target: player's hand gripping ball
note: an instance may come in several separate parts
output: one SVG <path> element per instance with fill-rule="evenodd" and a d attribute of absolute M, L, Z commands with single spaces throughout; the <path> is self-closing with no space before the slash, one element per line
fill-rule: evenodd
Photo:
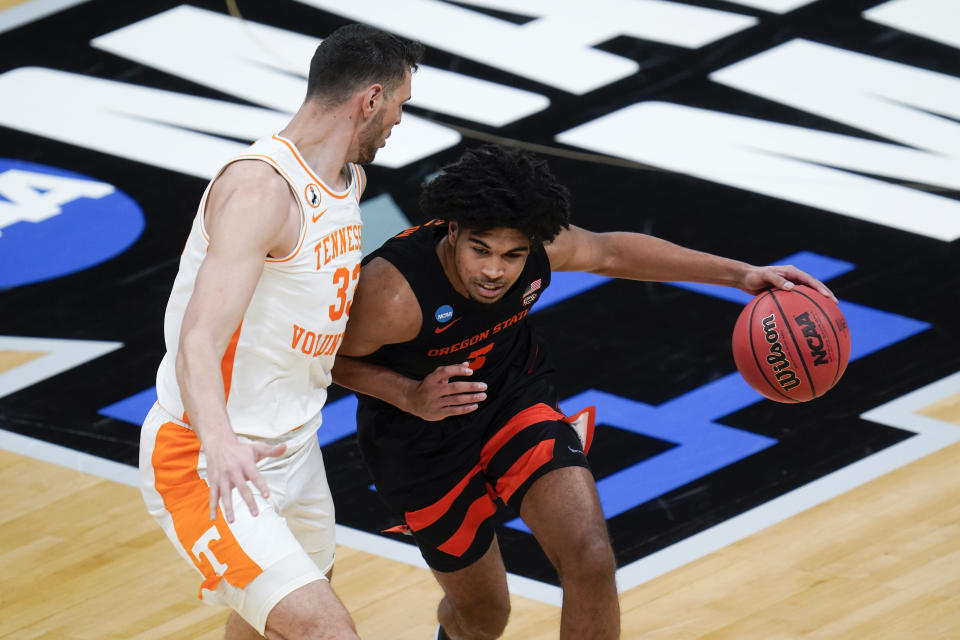
<path fill-rule="evenodd" d="M 839 381 L 849 361 L 851 341 L 846 320 L 837 305 L 811 288 L 798 284 L 790 291 L 775 289 L 757 295 L 742 311 L 735 325 L 732 342 L 733 354 L 738 370 L 749 385 L 767 398 L 784 403 L 806 402 L 823 395 Z"/>

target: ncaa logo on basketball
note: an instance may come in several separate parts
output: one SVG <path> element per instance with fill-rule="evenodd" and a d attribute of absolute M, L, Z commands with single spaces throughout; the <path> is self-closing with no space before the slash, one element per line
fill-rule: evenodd
<path fill-rule="evenodd" d="M 305 197 L 310 206 L 316 208 L 320 206 L 321 202 L 321 194 L 316 184 L 310 182 L 305 189 Z"/>
<path fill-rule="evenodd" d="M 815 366 L 828 364 L 827 353 L 824 347 L 825 345 L 823 339 L 817 330 L 815 322 L 810 319 L 809 312 L 805 312 L 793 318 L 795 322 L 801 329 L 802 335 L 805 339 Z"/>
<path fill-rule="evenodd" d="M 134 200 L 111 184 L 61 169 L 17 160 L 0 158 L 0 290 L 56 278 L 83 270 L 112 258 L 131 246 L 141 234 L 145 224 L 143 212 Z"/>
<path fill-rule="evenodd" d="M 453 314 L 453 308 L 449 305 L 442 305 L 436 310 L 435 315 L 436 320 L 441 323 L 446 323 L 452 318 Z"/>

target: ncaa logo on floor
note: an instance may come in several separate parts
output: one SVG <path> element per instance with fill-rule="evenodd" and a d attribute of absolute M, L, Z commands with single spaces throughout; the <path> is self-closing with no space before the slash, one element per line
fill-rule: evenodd
<path fill-rule="evenodd" d="M 0 290 L 55 278 L 82 270 L 114 257 L 132 245 L 144 230 L 144 216 L 142 210 L 134 200 L 110 184 L 79 174 L 52 167 L 15 160 L 0 158 Z"/>

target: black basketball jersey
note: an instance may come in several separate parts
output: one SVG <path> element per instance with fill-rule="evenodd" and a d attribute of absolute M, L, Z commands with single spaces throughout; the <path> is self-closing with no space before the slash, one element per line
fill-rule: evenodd
<path fill-rule="evenodd" d="M 406 278 L 420 306 L 422 321 L 420 332 L 412 341 L 385 345 L 365 359 L 419 381 L 438 367 L 468 362 L 475 373 L 468 380 L 488 383 L 488 398 L 501 397 L 511 369 L 534 363 L 539 348 L 526 318 L 534 303 L 550 283 L 549 259 L 542 247 L 533 248 L 518 279 L 502 298 L 494 303 L 477 302 L 458 293 L 446 276 L 435 247 L 447 232 L 447 224 L 441 220 L 433 220 L 400 233 L 364 259 L 364 263 L 379 257 L 390 261 Z M 360 404 L 358 418 L 373 418 L 371 412 L 380 414 L 380 422 L 408 422 L 410 417 L 388 404 L 367 396 L 359 395 Z"/>

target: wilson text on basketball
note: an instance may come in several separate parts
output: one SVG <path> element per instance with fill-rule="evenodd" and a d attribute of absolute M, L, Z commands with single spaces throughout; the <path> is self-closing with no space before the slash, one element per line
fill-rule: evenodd
<path fill-rule="evenodd" d="M 771 367 L 779 384 L 783 389 L 788 390 L 800 385 L 800 381 L 790 366 L 779 339 L 775 317 L 771 315 L 761 319 L 763 329 L 765 333 L 765 340 L 770 344 L 769 353 L 766 357 L 766 361 Z"/>

